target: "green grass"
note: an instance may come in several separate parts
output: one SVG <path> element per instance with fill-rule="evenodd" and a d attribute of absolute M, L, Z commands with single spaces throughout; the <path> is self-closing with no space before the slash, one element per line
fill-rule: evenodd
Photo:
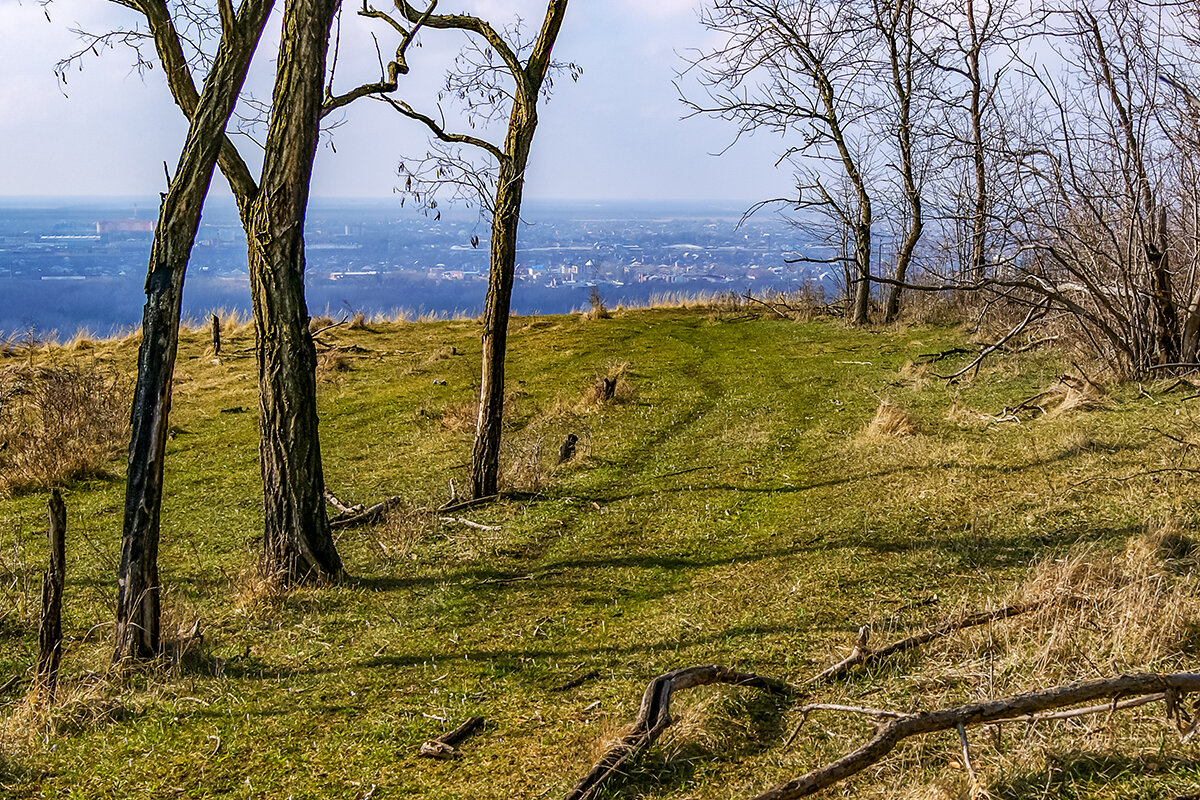
<path fill-rule="evenodd" d="M 854 331 L 832 322 L 797 323 L 692 310 L 647 310 L 587 322 L 576 316 L 515 319 L 507 378 L 514 398 L 504 453 L 527 466 L 515 480 L 537 482 L 541 498 L 457 512 L 500 533 L 439 522 L 425 511 L 465 484 L 470 434 L 446 429 L 441 415 L 471 402 L 478 378 L 479 328 L 475 322 L 375 323 L 367 331 L 328 330 L 323 339 L 359 349 L 321 382 L 322 445 L 328 486 L 346 502 L 368 502 L 399 493 L 408 507 L 388 524 L 345 531 L 337 541 L 351 580 L 276 597 L 255 592 L 252 570 L 261 541 L 252 331 L 227 332 L 221 364 L 205 351 L 206 333 L 188 333 L 181 345 L 167 466 L 160 563 L 170 630 L 201 622 L 205 643 L 176 667 L 118 680 L 106 677 L 123 493 L 122 463 L 68 489 L 68 570 L 64 704 L 46 721 L 28 717 L 20 682 L 0 696 L 9 729 L 0 757 L 0 785 L 11 797 L 555 797 L 564 794 L 598 753 L 598 743 L 632 719 L 646 682 L 669 668 L 715 662 L 799 682 L 843 655 L 861 623 L 889 619 L 901 631 L 1006 597 L 1036 562 L 1085 543 L 1116 552 L 1154 516 L 1194 517 L 1196 483 L 1189 472 L 1152 471 L 1190 465 L 1181 444 L 1148 429 L 1187 439 L 1194 425 L 1187 393 L 1116 387 L 1103 410 L 1005 423 L 981 419 L 1036 393 L 1069 369 L 1049 356 L 1026 354 L 994 361 L 972 379 L 952 386 L 904 366 L 921 355 L 963 344 L 963 332 L 940 327 Z M 729 690 L 700 690 L 679 697 L 681 724 L 617 789 L 619 797 L 744 797 L 786 780 L 862 741 L 867 729 L 857 721 L 828 720 L 781 748 L 798 717 L 784 705 Z M 1141 797 L 1161 787 L 1195 790 L 1198 763 L 1155 725 L 1132 725 L 1080 748 L 1014 764 L 982 752 L 993 793 L 1004 796 Z M 33 492 L 0 501 L 0 681 L 28 673 L 36 648 L 37 587 L 44 556 L 45 496 Z M 958 741 L 949 736 L 901 748 L 881 769 L 847 784 L 852 796 L 897 796 L 912 786 L 961 781 L 948 765 Z M 921 704 L 929 665 L 916 653 L 821 696 L 900 708 Z M 472 715 L 486 716 L 488 729 L 462 745 L 465 758 L 451 764 L 416 759 L 417 745 Z M 884 396 L 915 416 L 922 435 L 896 440 L 860 436 Z M 599 406 L 580 402 L 595 379 L 627 361 L 628 402 Z M 132 368 L 136 342 L 102 344 L 84 356 Z M 577 460 L 554 468 L 557 446 L 568 431 L 581 436 Z M 977 698 L 980 682 L 958 676 L 935 696 Z M 551 689 L 592 669 L 600 676 L 565 692 Z M 56 350 L 34 359 L 76 357 Z"/>

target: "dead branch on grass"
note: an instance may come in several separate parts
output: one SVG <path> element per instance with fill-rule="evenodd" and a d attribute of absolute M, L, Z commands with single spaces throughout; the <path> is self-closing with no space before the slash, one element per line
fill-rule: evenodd
<path fill-rule="evenodd" d="M 461 517 L 440 517 L 439 521 L 444 524 L 459 524 L 473 529 L 492 532 L 502 530 L 502 527 L 497 525 L 486 525 Z"/>
<path fill-rule="evenodd" d="M 894 654 L 909 650 L 957 631 L 1005 619 L 1042 607 L 1046 601 L 1007 606 L 993 611 L 973 613 L 955 620 L 949 620 L 918 634 L 902 639 L 877 650 L 870 650 L 867 645 L 870 634 L 870 625 L 859 629 L 857 642 L 847 657 L 806 681 L 805 685 L 832 681 L 844 677 L 856 666 L 875 663 Z"/>
<path fill-rule="evenodd" d="M 758 795 L 754 800 L 792 800 L 814 794 L 862 771 L 883 759 L 903 740 L 915 736 L 976 725 L 1035 718 L 1038 713 L 1104 698 L 1116 699 L 1123 696 L 1159 693 L 1174 702 L 1168 702 L 1168 714 L 1180 715 L 1182 709 L 1177 699 L 1183 694 L 1200 691 L 1200 673 L 1177 673 L 1173 674 L 1136 674 L 1079 682 L 994 700 L 964 705 L 938 711 L 905 715 L 881 726 L 868 742 L 840 759 Z M 1111 708 L 1118 704 L 1094 707 L 1092 711 Z M 1193 728 L 1196 721 L 1190 720 L 1186 728 Z M 1177 716 L 1180 729 L 1185 727 Z"/>
<path fill-rule="evenodd" d="M 336 499 L 331 493 L 326 492 L 326 501 L 343 512 L 340 516 L 330 520 L 330 527 L 335 530 L 374 522 L 379 520 L 387 510 L 399 504 L 404 499 L 400 496 L 390 497 L 369 507 L 364 507 L 360 504 L 353 506 L 347 507 L 339 502 L 335 503 Z"/>
<path fill-rule="evenodd" d="M 471 735 L 484 725 L 485 721 L 484 717 L 477 716 L 468 719 L 454 730 L 434 739 L 428 740 L 421 745 L 418 752 L 418 757 L 433 758 L 447 760 L 458 758 L 462 754 L 453 746 Z"/>
<path fill-rule="evenodd" d="M 769 692 L 784 693 L 793 690 L 789 685 L 776 679 L 737 671 L 719 665 L 707 665 L 679 669 L 660 675 L 652 681 L 644 692 L 640 708 L 631 730 L 607 750 L 591 769 L 575 786 L 565 800 L 590 800 L 627 763 L 649 747 L 673 721 L 670 715 L 670 699 L 674 692 L 693 687 L 721 683 L 758 688 Z"/>

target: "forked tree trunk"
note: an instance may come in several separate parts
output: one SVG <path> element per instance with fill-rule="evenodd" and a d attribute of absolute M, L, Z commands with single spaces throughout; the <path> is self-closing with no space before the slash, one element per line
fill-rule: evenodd
<path fill-rule="evenodd" d="M 286 6 L 261 186 L 248 211 L 248 243 L 259 374 L 260 404 L 260 458 L 264 497 L 264 574 L 284 585 L 312 579 L 339 579 L 344 571 L 333 541 L 324 502 L 324 485 L 316 406 L 315 349 L 309 332 L 303 281 L 305 263 L 303 234 L 310 180 L 318 140 L 328 39 L 338 0 L 289 0 Z"/>
<path fill-rule="evenodd" d="M 273 0 L 244 0 L 233 21 L 234 36 L 225 35 L 194 112 L 176 173 L 162 202 L 150 256 L 143 321 L 143 337 L 138 356 L 138 376 L 131 415 L 131 431 L 118 588 L 115 661 L 152 658 L 159 652 L 160 596 L 157 561 L 165 450 L 184 276 L 205 198 L 228 123 Z M 144 10 L 148 17 L 167 15 L 166 5 L 147 0 Z"/>

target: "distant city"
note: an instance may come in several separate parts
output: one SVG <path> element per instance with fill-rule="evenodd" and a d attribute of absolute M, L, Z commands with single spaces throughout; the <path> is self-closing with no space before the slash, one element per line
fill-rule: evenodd
<path fill-rule="evenodd" d="M 646 302 L 656 295 L 791 290 L 816 283 L 829 288 L 828 278 L 805 264 L 788 264 L 788 257 L 806 250 L 799 231 L 767 212 L 740 224 L 743 207 L 706 204 L 530 202 L 525 207 L 513 303 L 516 314 L 565 313 L 586 306 L 593 286 L 608 306 Z M 81 330 L 104 336 L 140 324 L 144 280 L 157 210 L 155 200 L 0 200 L 0 337 L 66 338 Z M 488 224 L 467 211 L 446 212 L 438 219 L 387 201 L 313 201 L 306 226 L 306 288 L 311 313 L 478 314 L 482 309 L 488 270 Z M 184 292 L 184 317 L 199 318 L 213 309 L 250 309 L 245 240 L 232 203 L 208 207 L 196 240 Z"/>

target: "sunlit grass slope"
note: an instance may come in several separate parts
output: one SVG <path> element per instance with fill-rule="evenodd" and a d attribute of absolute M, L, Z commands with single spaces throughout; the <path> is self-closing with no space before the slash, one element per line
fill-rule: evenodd
<path fill-rule="evenodd" d="M 42 717 L 21 704 L 35 652 L 38 582 L 45 555 L 44 493 L 0 499 L 0 683 L 5 732 L 0 749 L 0 784 L 10 797 L 497 798 L 561 796 L 633 713 L 648 680 L 675 667 L 716 662 L 798 683 L 846 653 L 860 624 L 880 622 L 882 639 L 1013 596 L 1034 566 L 1081 551 L 1113 558 L 1154 519 L 1194 520 L 1196 486 L 1186 444 L 1195 439 L 1190 388 L 1121 386 L 1092 408 L 1003 421 L 1004 412 L 1073 369 L 1037 353 L 1003 357 L 953 386 L 932 376 L 914 360 L 963 344 L 966 333 L 942 327 L 851 331 L 834 322 L 797 323 L 744 313 L 678 309 L 617 312 L 611 319 L 517 318 L 512 325 L 506 465 L 508 485 L 535 495 L 445 514 L 430 512 L 465 482 L 481 329 L 473 322 L 374 323 L 325 331 L 320 391 L 322 444 L 328 487 L 346 503 L 406 498 L 386 523 L 341 532 L 338 543 L 351 578 L 344 584 L 273 595 L 252 577 L 261 537 L 253 335 L 247 326 L 226 331 L 222 358 L 213 358 L 204 332 L 184 335 L 174 396 L 160 562 L 170 632 L 199 625 L 204 638 L 178 665 L 123 679 L 106 676 L 122 509 L 122 463 L 67 488 L 69 550 L 63 697 L 59 709 Z M 859 720 L 823 719 L 783 746 L 799 716 L 784 703 L 725 688 L 679 695 L 679 724 L 616 790 L 620 798 L 744 797 L 801 773 L 861 742 L 870 729 Z M 1140 722 L 1086 722 L 1060 734 L 1017 731 L 976 741 L 983 776 L 999 797 L 1136 797 L 1194 792 L 1200 775 L 1194 755 L 1146 711 Z M 1028 689 L 1035 669 L 997 668 L 999 629 L 933 652 L 914 653 L 816 697 L 904 710 Z M 904 746 L 882 766 L 847 783 L 851 797 L 958 796 L 957 736 Z M 95 359 L 131 371 L 137 342 L 126 340 L 86 348 L 11 354 L 5 362 Z M 454 763 L 417 759 L 417 746 L 475 714 L 489 720 Z M 1145 663 L 1103 660 L 1066 679 L 1135 668 L 1186 668 L 1195 652 L 1185 640 Z M 598 400 L 596 379 L 621 373 L 616 401 Z M 559 443 L 572 431 L 580 438 L 576 458 L 556 467 Z M 904 425 L 872 424 L 883 401 L 904 416 Z"/>

